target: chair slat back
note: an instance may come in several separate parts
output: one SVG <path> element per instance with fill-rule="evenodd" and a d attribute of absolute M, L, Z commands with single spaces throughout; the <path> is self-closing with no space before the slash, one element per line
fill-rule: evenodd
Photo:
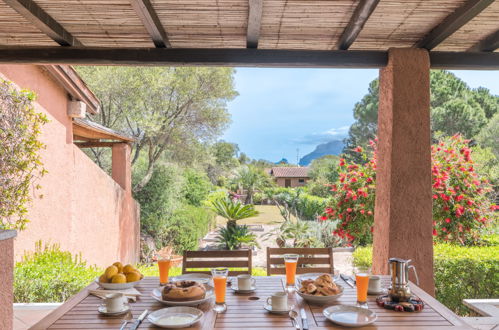
<path fill-rule="evenodd" d="M 297 274 L 312 273 L 327 273 L 334 274 L 333 255 L 333 248 L 273 248 L 267 247 L 267 275 L 280 275 L 285 274 L 284 255 L 287 254 L 298 254 L 299 256 L 297 267 Z"/>
<path fill-rule="evenodd" d="M 249 250 L 240 250 L 200 251 L 184 251 L 182 269 L 182 274 L 197 273 L 211 274 L 210 268 L 224 267 L 229 268 L 242 268 L 239 270 L 229 270 L 229 276 L 236 276 L 242 274 L 252 274 L 252 251 L 248 249 Z"/>

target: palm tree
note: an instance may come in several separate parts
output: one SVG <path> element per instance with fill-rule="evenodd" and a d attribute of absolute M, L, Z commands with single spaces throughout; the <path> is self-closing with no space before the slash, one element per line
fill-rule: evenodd
<path fill-rule="evenodd" d="M 253 166 L 241 166 L 236 172 L 234 177 L 232 181 L 234 185 L 239 187 L 243 189 L 246 193 L 245 204 L 252 204 L 255 191 L 270 185 L 270 179 L 263 170 Z"/>
<path fill-rule="evenodd" d="M 258 215 L 258 211 L 254 210 L 254 205 L 249 204 L 245 205 L 238 201 L 233 200 L 228 198 L 221 198 L 211 202 L 211 209 L 218 215 L 227 219 L 227 228 L 236 226 L 236 221 Z"/>

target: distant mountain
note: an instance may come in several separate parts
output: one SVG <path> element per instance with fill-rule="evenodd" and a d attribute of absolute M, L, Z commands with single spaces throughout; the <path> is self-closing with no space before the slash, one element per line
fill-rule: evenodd
<path fill-rule="evenodd" d="M 334 140 L 332 141 L 318 145 L 315 150 L 308 154 L 302 157 L 299 162 L 299 166 L 306 166 L 310 164 L 313 160 L 321 157 L 327 155 L 340 155 L 343 150 L 344 145 L 343 141 L 339 140 Z"/>

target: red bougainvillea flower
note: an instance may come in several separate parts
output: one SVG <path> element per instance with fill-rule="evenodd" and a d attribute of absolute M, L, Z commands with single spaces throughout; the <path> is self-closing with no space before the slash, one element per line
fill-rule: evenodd
<path fill-rule="evenodd" d="M 353 150 L 358 153 L 362 153 L 363 152 L 363 148 L 359 146 L 353 149 Z"/>
<path fill-rule="evenodd" d="M 459 135 L 443 138 L 431 148 L 432 163 L 431 168 L 432 181 L 433 221 L 433 234 L 435 241 L 449 241 L 459 244 L 466 244 L 477 240 L 482 228 L 495 221 L 499 218 L 497 211 L 499 207 L 491 202 L 488 195 L 492 190 L 490 183 L 478 172 L 473 161 L 473 149 L 469 147 L 468 142 Z M 336 231 L 332 234 L 353 245 L 368 244 L 372 242 L 371 228 L 374 221 L 374 211 L 377 159 L 377 148 L 376 139 L 369 142 L 368 150 L 356 147 L 354 151 L 364 160 L 360 163 L 352 163 L 340 158 L 339 177 L 336 183 L 337 189 L 332 191 L 332 197 L 325 216 L 333 220 L 340 219 L 339 227 L 343 231 Z"/>

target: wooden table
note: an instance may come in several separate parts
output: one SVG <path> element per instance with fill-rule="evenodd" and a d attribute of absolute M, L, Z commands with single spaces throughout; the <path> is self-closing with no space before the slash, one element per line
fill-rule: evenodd
<path fill-rule="evenodd" d="M 191 329 L 243 329 L 247 330 L 256 329 L 294 329 L 291 321 L 287 315 L 268 314 L 263 308 L 265 301 L 272 293 L 283 290 L 283 277 L 278 276 L 256 278 L 258 288 L 253 294 L 235 294 L 231 289 L 227 288 L 227 312 L 218 315 L 212 311 L 213 302 L 197 306 L 206 313 L 202 320 Z M 471 328 L 448 309 L 415 285 L 410 285 L 413 292 L 425 302 L 426 306 L 423 311 L 415 313 L 398 312 L 386 310 L 377 306 L 375 302 L 375 296 L 368 296 L 368 307 L 377 313 L 379 319 L 372 325 L 361 329 L 468 329 Z M 88 294 L 88 289 L 94 289 L 98 286 L 93 283 L 58 308 L 30 329 L 118 329 L 122 321 L 122 317 L 107 317 L 100 315 L 97 311 L 97 306 L 102 303 L 101 299 Z M 157 277 L 147 277 L 136 288 L 143 294 L 135 303 L 131 303 L 134 320 L 146 309 L 152 311 L 166 307 L 155 301 L 150 295 L 153 288 L 157 286 L 159 282 Z M 324 306 L 309 305 L 293 292 L 290 296 L 290 303 L 299 308 L 304 307 L 308 316 L 310 329 L 344 329 L 326 320 L 322 313 Z M 345 284 L 341 283 L 345 288 L 343 296 L 333 304 L 355 304 L 356 298 L 356 291 Z M 139 329 L 150 329 L 156 328 L 145 319 Z"/>

